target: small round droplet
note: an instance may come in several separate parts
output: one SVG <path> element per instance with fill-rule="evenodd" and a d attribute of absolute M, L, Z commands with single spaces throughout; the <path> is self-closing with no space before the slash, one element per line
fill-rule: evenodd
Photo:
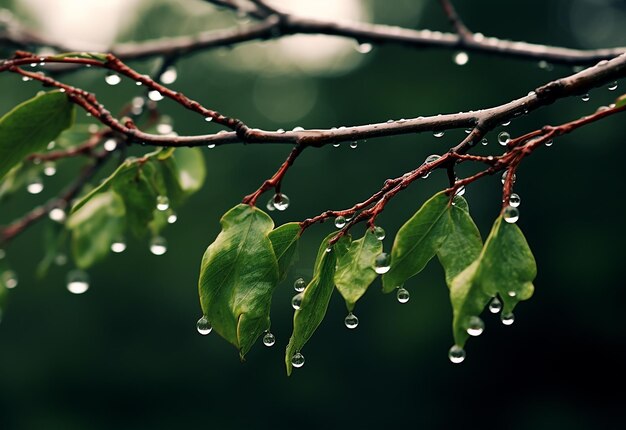
<path fill-rule="evenodd" d="M 148 96 L 149 99 L 156 102 L 164 99 L 164 97 L 160 92 L 156 90 L 151 90 L 153 91 L 149 91 Z"/>
<path fill-rule="evenodd" d="M 501 183 L 504 184 L 508 175 L 508 170 L 504 172 L 503 173 L 501 177 Z M 516 174 L 513 174 L 512 179 L 512 180 L 513 185 L 516 181 Z"/>
<path fill-rule="evenodd" d="M 56 166 L 56 165 L 53 161 L 49 161 L 45 163 L 44 164 L 43 171 L 44 175 L 50 177 L 55 175 L 57 171 Z"/>
<path fill-rule="evenodd" d="M 118 85 L 121 81 L 121 77 L 118 75 L 114 73 L 108 72 L 105 77 L 105 82 L 109 85 L 113 86 Z"/>
<path fill-rule="evenodd" d="M 352 141 L 354 142 L 351 142 L 349 146 L 350 146 L 351 149 L 356 149 L 358 146 L 358 142 L 356 141 Z"/>
<path fill-rule="evenodd" d="M 268 201 L 266 205 L 266 209 L 269 211 L 273 211 L 276 209 L 274 205 L 274 197 L 271 197 Z"/>
<path fill-rule="evenodd" d="M 156 208 L 160 211 L 166 211 L 169 207 L 169 199 L 167 196 L 159 195 L 156 200 L 157 201 L 156 206 Z"/>
<path fill-rule="evenodd" d="M 6 288 L 11 289 L 15 288 L 18 284 L 18 279 L 17 275 L 14 271 L 10 270 L 7 270 L 2 273 L 2 282 Z"/>
<path fill-rule="evenodd" d="M 362 54 L 366 54 L 372 51 L 373 47 L 373 45 L 369 43 L 360 43 L 356 45 L 356 51 Z"/>
<path fill-rule="evenodd" d="M 410 299 L 410 295 L 409 291 L 402 287 L 398 288 L 396 296 L 399 303 L 403 304 L 408 302 Z"/>
<path fill-rule="evenodd" d="M 270 347 L 274 345 L 276 340 L 274 335 L 270 332 L 268 330 L 263 337 L 263 343 L 266 347 Z"/>
<path fill-rule="evenodd" d="M 516 291 L 512 290 L 510 291 L 508 291 L 507 295 L 510 297 L 516 297 L 517 295 Z"/>
<path fill-rule="evenodd" d="M 339 216 L 335 218 L 335 223 L 334 221 L 335 227 L 340 229 L 344 227 L 345 226 L 347 222 L 345 217 L 343 216 Z"/>
<path fill-rule="evenodd" d="M 510 196 L 509 201 L 509 205 L 514 208 L 515 208 L 519 207 L 521 203 L 521 199 L 519 195 L 515 193 L 512 193 Z"/>
<path fill-rule="evenodd" d="M 156 236 L 151 240 L 150 245 L 150 250 L 152 254 L 159 256 L 164 255 L 167 251 L 167 243 L 166 239 L 160 236 Z"/>
<path fill-rule="evenodd" d="M 518 221 L 519 217 L 519 210 L 515 207 L 509 205 L 505 208 L 503 212 L 503 216 L 504 220 L 508 223 L 515 223 Z"/>
<path fill-rule="evenodd" d="M 66 219 L 66 215 L 65 211 L 61 208 L 56 207 L 51 210 L 50 209 L 49 215 L 48 213 L 50 219 L 54 221 L 59 223 L 63 223 Z"/>
<path fill-rule="evenodd" d="M 437 138 L 440 138 L 444 136 L 445 132 L 444 130 L 433 131 L 433 136 Z"/>
<path fill-rule="evenodd" d="M 481 144 L 484 146 L 488 145 L 488 140 L 487 138 L 484 138 L 481 140 Z"/>
<path fill-rule="evenodd" d="M 209 149 L 211 149 L 215 148 L 216 144 L 211 144 L 207 145 L 208 150 Z"/>
<path fill-rule="evenodd" d="M 611 83 L 607 87 L 609 91 L 613 91 L 617 89 L 618 85 L 617 81 L 615 81 Z"/>
<path fill-rule="evenodd" d="M 278 211 L 282 211 L 286 210 L 289 206 L 290 200 L 287 195 L 281 193 L 274 196 L 273 201 L 274 206 Z"/>
<path fill-rule="evenodd" d="M 590 100 L 590 95 L 587 93 L 581 96 L 581 100 L 584 102 L 586 102 Z"/>
<path fill-rule="evenodd" d="M 391 258 L 388 254 L 383 252 L 377 256 L 375 260 L 374 269 L 377 274 L 382 274 L 387 273 L 390 269 L 390 262 Z"/>
<path fill-rule="evenodd" d="M 40 177 L 36 176 L 32 178 L 31 178 L 27 184 L 27 189 L 28 193 L 35 195 L 40 193 L 44 190 L 44 186 L 43 182 Z"/>
<path fill-rule="evenodd" d="M 510 134 L 507 132 L 503 132 L 505 131 L 498 133 L 498 141 L 500 145 L 505 146 L 510 142 Z"/>
<path fill-rule="evenodd" d="M 294 281 L 294 290 L 298 292 L 302 292 L 305 290 L 306 286 L 307 285 L 305 280 L 303 278 L 299 278 Z"/>
<path fill-rule="evenodd" d="M 60 253 L 56 255 L 54 259 L 54 263 L 58 266 L 62 266 L 66 264 L 67 262 L 67 258 L 66 254 Z"/>
<path fill-rule="evenodd" d="M 462 66 L 468 63 L 469 59 L 468 53 L 461 51 L 455 54 L 453 58 L 456 65 Z"/>
<path fill-rule="evenodd" d="M 300 352 L 296 352 L 292 357 L 291 362 L 292 366 L 296 368 L 300 368 L 304 365 L 305 361 L 304 357 Z"/>
<path fill-rule="evenodd" d="M 385 236 L 386 238 L 386 233 L 384 229 L 382 227 L 378 226 L 376 226 L 375 228 L 374 226 L 373 232 L 374 236 L 380 241 L 384 240 Z"/>
<path fill-rule="evenodd" d="M 167 223 L 170 224 L 175 224 L 178 219 L 177 214 L 170 208 L 167 213 Z"/>
<path fill-rule="evenodd" d="M 433 155 L 430 155 L 426 158 L 424 163 L 427 164 L 432 163 L 440 159 L 442 157 L 436 154 L 431 154 Z"/>
<path fill-rule="evenodd" d="M 294 310 L 299 310 L 301 306 L 303 297 L 303 293 L 299 293 L 292 297 L 291 303 Z"/>
<path fill-rule="evenodd" d="M 345 317 L 344 321 L 345 325 L 348 329 L 355 329 L 358 325 L 359 321 L 357 317 L 351 312 Z"/>
<path fill-rule="evenodd" d="M 292 129 L 293 132 L 300 132 L 304 131 L 304 128 L 300 126 L 297 126 Z"/>
<path fill-rule="evenodd" d="M 166 68 L 164 72 L 160 75 L 159 79 L 162 83 L 167 85 L 171 84 L 175 82 L 177 78 L 177 71 L 175 67 L 173 66 L 169 66 L 171 67 Z"/>
<path fill-rule="evenodd" d="M 208 116 L 203 119 L 207 122 L 211 122 L 213 121 L 213 117 L 209 116 Z"/>
<path fill-rule="evenodd" d="M 340 147 L 340 143 L 333 143 L 332 146 L 336 148 Z"/>
<path fill-rule="evenodd" d="M 501 125 L 505 127 L 510 125 L 511 121 L 509 120 L 510 121 L 503 122 Z"/>
<path fill-rule="evenodd" d="M 115 150 L 117 147 L 117 141 L 114 139 L 107 139 L 104 143 L 103 147 L 107 152 L 111 152 Z"/>
<path fill-rule="evenodd" d="M 501 311 L 502 307 L 502 302 L 497 298 L 499 297 L 493 297 L 489 305 L 489 311 L 494 314 L 495 314 Z"/>
<path fill-rule="evenodd" d="M 204 335 L 208 335 L 212 331 L 212 327 L 206 316 L 202 316 L 197 322 L 196 326 L 198 333 L 199 333 L 204 336 Z"/>
<path fill-rule="evenodd" d="M 551 139 L 547 141 L 543 144 L 547 147 L 548 147 L 552 146 L 553 142 L 553 140 Z"/>
<path fill-rule="evenodd" d="M 125 240 L 122 238 L 117 238 L 111 245 L 111 251 L 115 253 L 121 253 L 125 251 L 127 247 Z"/>
<path fill-rule="evenodd" d="M 89 288 L 89 275 L 85 271 L 76 269 L 69 272 L 67 276 L 67 288 L 70 293 L 75 294 L 82 294 L 86 292 Z"/>
<path fill-rule="evenodd" d="M 463 348 L 457 345 L 453 345 L 450 349 L 448 355 L 449 359 L 452 363 L 457 364 L 461 363 L 465 360 L 466 354 Z"/>
<path fill-rule="evenodd" d="M 478 336 L 482 334 L 484 330 L 485 325 L 481 318 L 477 316 L 473 316 L 469 318 L 466 330 L 470 336 Z"/>
<path fill-rule="evenodd" d="M 502 313 L 501 316 L 501 320 L 502 324 L 507 325 L 507 326 L 512 325 L 515 319 L 514 314 L 511 312 L 507 312 L 509 313 Z"/>

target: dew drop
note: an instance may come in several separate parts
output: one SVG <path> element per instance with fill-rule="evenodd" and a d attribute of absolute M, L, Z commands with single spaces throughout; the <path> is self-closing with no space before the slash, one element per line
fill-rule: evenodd
<path fill-rule="evenodd" d="M 111 251 L 115 253 L 121 253 L 125 251 L 127 247 L 127 246 L 124 239 L 120 237 L 121 238 L 116 238 L 112 244 L 111 245 Z"/>
<path fill-rule="evenodd" d="M 481 140 L 481 144 L 484 146 L 488 145 L 488 140 L 487 138 L 484 138 Z"/>
<path fill-rule="evenodd" d="M 199 333 L 204 336 L 210 334 L 212 330 L 212 327 L 206 316 L 202 316 L 197 322 L 196 326 L 198 333 Z"/>
<path fill-rule="evenodd" d="M 333 143 L 332 146 L 336 148 L 338 148 L 340 145 L 340 143 Z"/>
<path fill-rule="evenodd" d="M 352 141 L 354 142 L 351 142 L 349 146 L 350 146 L 351 149 L 356 149 L 358 146 L 358 142 L 356 141 Z"/>
<path fill-rule="evenodd" d="M 510 297 L 516 297 L 517 294 L 516 291 L 510 290 L 512 291 L 508 291 L 507 295 Z"/>
<path fill-rule="evenodd" d="M 455 54 L 453 58 L 456 65 L 462 66 L 468 63 L 469 59 L 468 53 L 461 51 Z"/>
<path fill-rule="evenodd" d="M 335 227 L 339 229 L 343 228 L 346 224 L 346 218 L 343 216 L 338 216 L 337 218 L 336 216 L 334 223 Z"/>
<path fill-rule="evenodd" d="M 291 304 L 294 310 L 299 310 L 301 306 L 303 297 L 303 293 L 299 293 L 292 297 Z"/>
<path fill-rule="evenodd" d="M 89 276 L 86 272 L 82 270 L 77 269 L 69 272 L 67 276 L 67 289 L 70 293 L 75 294 L 82 294 L 86 292 L 89 288 Z"/>
<path fill-rule="evenodd" d="M 58 266 L 62 266 L 66 264 L 67 262 L 67 257 L 65 254 L 61 253 L 60 253 L 56 255 L 54 259 L 54 263 Z"/>
<path fill-rule="evenodd" d="M 306 286 L 307 285 L 305 280 L 303 278 L 299 278 L 294 281 L 294 290 L 297 292 L 302 292 L 305 290 Z"/>
<path fill-rule="evenodd" d="M 163 95 L 158 91 L 156 90 L 151 90 L 150 92 L 149 90 L 148 97 L 149 99 L 156 102 L 160 101 L 164 99 Z"/>
<path fill-rule="evenodd" d="M 359 321 L 357 317 L 351 312 L 345 317 L 344 321 L 345 325 L 348 329 L 355 329 L 358 325 Z"/>
<path fill-rule="evenodd" d="M 469 318 L 466 330 L 470 336 L 478 336 L 482 334 L 484 330 L 485 325 L 481 318 L 477 316 L 473 316 Z"/>
<path fill-rule="evenodd" d="M 512 193 L 510 196 L 509 201 L 509 205 L 514 208 L 515 208 L 519 207 L 521 203 L 521 199 L 519 195 L 515 193 Z"/>
<path fill-rule="evenodd" d="M 403 304 L 408 302 L 410 298 L 410 294 L 409 291 L 402 287 L 399 287 L 397 291 L 396 296 L 399 303 Z"/>
<path fill-rule="evenodd" d="M 369 43 L 360 43 L 356 45 L 356 51 L 362 54 L 366 54 L 372 51 L 373 47 L 373 45 Z"/>
<path fill-rule="evenodd" d="M 502 307 L 502 302 L 497 298 L 499 297 L 493 297 L 493 298 L 489 304 L 489 311 L 494 314 L 495 314 L 501 311 Z"/>
<path fill-rule="evenodd" d="M 511 206 L 507 206 L 504 210 L 503 212 L 503 216 L 504 220 L 508 223 L 515 223 L 518 221 L 519 217 L 519 210 L 515 207 Z"/>
<path fill-rule="evenodd" d="M 383 252 L 376 257 L 374 265 L 374 269 L 377 274 L 382 274 L 387 273 L 390 269 L 390 262 L 391 258 L 388 254 Z"/>
<path fill-rule="evenodd" d="M 17 275 L 14 271 L 10 270 L 7 270 L 2 273 L 2 282 L 6 288 L 11 289 L 15 288 L 18 284 L 18 279 Z"/>
<path fill-rule="evenodd" d="M 501 316 L 501 320 L 502 324 L 507 325 L 507 326 L 512 325 L 515 319 L 514 314 L 511 312 L 507 312 L 509 313 L 502 313 Z"/>
<path fill-rule="evenodd" d="M 440 131 L 435 131 L 433 132 L 433 136 L 437 138 L 440 138 L 444 136 L 445 132 L 444 130 L 438 130 Z"/>
<path fill-rule="evenodd" d="M 167 135 L 173 133 L 173 126 L 172 124 L 167 122 L 167 120 L 164 120 L 164 121 L 158 124 L 157 124 L 156 128 L 158 133 L 162 135 Z"/>
<path fill-rule="evenodd" d="M 274 205 L 274 197 L 271 197 L 268 201 L 266 205 L 266 209 L 269 211 L 273 211 L 276 209 Z"/>
<path fill-rule="evenodd" d="M 270 347 L 274 345 L 276 340 L 274 335 L 271 332 L 267 331 L 263 337 L 263 343 L 266 347 Z"/>
<path fill-rule="evenodd" d="M 105 82 L 109 85 L 113 86 L 118 85 L 121 81 L 121 77 L 118 75 L 114 73 L 108 72 L 105 77 Z"/>
<path fill-rule="evenodd" d="M 509 120 L 510 121 L 503 122 L 501 125 L 505 127 L 510 125 L 511 121 Z"/>
<path fill-rule="evenodd" d="M 609 83 L 608 87 L 607 87 L 609 91 L 613 91 L 617 89 L 618 85 L 617 81 L 615 81 L 610 84 Z"/>
<path fill-rule="evenodd" d="M 426 158 L 424 163 L 426 164 L 434 162 L 440 159 L 441 158 L 440 156 L 436 154 L 431 154 L 433 155 L 430 155 Z"/>
<path fill-rule="evenodd" d="M 55 148 L 56 142 L 54 141 L 50 141 L 47 146 L 47 150 L 51 150 Z"/>
<path fill-rule="evenodd" d="M 283 211 L 287 209 L 289 207 L 290 201 L 290 200 L 287 195 L 280 193 L 282 194 L 276 194 L 273 199 L 273 204 L 275 208 L 279 211 Z"/>
<path fill-rule="evenodd" d="M 500 145 L 505 146 L 510 142 L 510 134 L 507 132 L 503 132 L 505 131 L 498 133 L 498 141 Z"/>
<path fill-rule="evenodd" d="M 48 215 L 50 219 L 54 221 L 59 223 L 63 223 L 66 219 L 66 212 L 61 208 L 56 207 L 58 208 L 53 208 L 49 213 Z"/>
<path fill-rule="evenodd" d="M 551 139 L 547 141 L 543 144 L 547 147 L 548 147 L 552 146 L 553 142 L 553 140 Z"/>
<path fill-rule="evenodd" d="M 296 368 L 300 368 L 304 365 L 305 361 L 305 360 L 304 356 L 299 352 L 297 352 L 292 356 L 291 361 L 292 366 Z"/>
<path fill-rule="evenodd" d="M 448 355 L 449 360 L 453 363 L 456 364 L 462 363 L 465 360 L 466 354 L 463 348 L 457 345 L 453 345 L 450 349 Z"/>
<path fill-rule="evenodd" d="M 171 67 L 166 68 L 164 72 L 160 75 L 159 79 L 162 83 L 167 85 L 171 84 L 175 82 L 177 78 L 177 71 L 175 67 L 173 66 L 169 66 Z"/>
<path fill-rule="evenodd" d="M 297 126 L 292 129 L 293 132 L 300 132 L 304 131 L 304 128 L 300 126 Z"/>
<path fill-rule="evenodd" d="M 374 235 L 378 240 L 383 241 L 386 236 L 385 230 L 381 227 L 380 226 L 376 226 L 373 231 Z"/>
<path fill-rule="evenodd" d="M 212 149 L 216 147 L 216 144 L 211 144 L 207 145 L 208 150 L 209 149 Z"/>
<path fill-rule="evenodd" d="M 203 119 L 207 122 L 211 122 L 213 121 L 213 117 L 209 116 L 208 116 Z"/>
<path fill-rule="evenodd" d="M 590 95 L 588 93 L 581 95 L 581 100 L 584 102 L 586 102 L 590 100 Z"/>
<path fill-rule="evenodd" d="M 44 175 L 50 177 L 55 175 L 57 171 L 55 162 L 51 161 L 49 161 L 44 163 L 43 171 Z"/>
<path fill-rule="evenodd" d="M 177 214 L 170 208 L 167 213 L 167 223 L 170 224 L 175 224 L 178 219 Z"/>
<path fill-rule="evenodd" d="M 465 194 L 466 190 L 465 186 L 461 186 L 456 190 L 455 195 L 456 196 L 463 196 Z"/>
<path fill-rule="evenodd" d="M 167 243 L 166 239 L 160 236 L 156 236 L 151 240 L 149 248 L 152 254 L 159 256 L 164 255 L 167 251 Z"/>
<path fill-rule="evenodd" d="M 504 184 L 508 175 L 508 170 L 504 172 L 503 173 L 501 177 L 501 183 Z M 513 174 L 512 179 L 512 180 L 513 185 L 516 181 L 516 174 Z"/>
<path fill-rule="evenodd" d="M 28 183 L 26 188 L 27 188 L 28 193 L 35 195 L 40 193 L 43 191 L 44 187 L 43 182 L 40 177 L 36 176 L 32 178 L 31 178 Z"/>
<path fill-rule="evenodd" d="M 115 150 L 117 147 L 117 143 L 115 139 L 107 139 L 104 143 L 103 147 L 107 152 L 111 152 Z"/>
<path fill-rule="evenodd" d="M 166 211 L 169 207 L 169 199 L 167 196 L 159 195 L 156 200 L 157 201 L 156 206 L 156 208 L 160 211 Z"/>

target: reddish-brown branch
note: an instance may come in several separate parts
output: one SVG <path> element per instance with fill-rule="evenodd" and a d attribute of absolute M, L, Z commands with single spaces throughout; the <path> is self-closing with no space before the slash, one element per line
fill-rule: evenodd
<path fill-rule="evenodd" d="M 440 3 L 447 17 L 458 35 L 459 35 L 460 41 L 464 43 L 471 42 L 474 40 L 472 32 L 467 28 L 459 16 L 456 11 L 450 0 L 440 0 Z"/>
<path fill-rule="evenodd" d="M 27 160 L 34 161 L 55 161 L 61 159 L 83 155 L 91 157 L 95 156 L 93 151 L 103 139 L 110 134 L 109 131 L 93 133 L 85 142 L 76 146 L 61 150 L 52 151 L 44 153 L 36 153 L 30 154 L 27 158 Z"/>

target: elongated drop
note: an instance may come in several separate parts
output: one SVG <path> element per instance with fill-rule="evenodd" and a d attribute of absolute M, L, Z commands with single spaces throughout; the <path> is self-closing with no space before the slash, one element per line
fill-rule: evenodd
<path fill-rule="evenodd" d="M 344 321 L 345 325 L 348 329 L 354 329 L 358 326 L 359 322 L 359 319 L 351 312 L 345 317 Z"/>
<path fill-rule="evenodd" d="M 77 294 L 82 294 L 86 292 L 89 288 L 89 276 L 86 272 L 82 270 L 77 269 L 69 272 L 67 276 L 67 288 L 70 293 Z"/>
<path fill-rule="evenodd" d="M 202 316 L 197 322 L 196 326 L 198 333 L 204 336 L 210 334 L 212 330 L 212 327 L 206 316 Z"/>
<path fill-rule="evenodd" d="M 386 236 L 385 230 L 381 227 L 380 226 L 376 226 L 373 230 L 374 235 L 378 240 L 383 241 Z"/>
<path fill-rule="evenodd" d="M 306 286 L 307 285 L 305 280 L 303 278 L 299 278 L 294 281 L 294 290 L 297 292 L 302 292 L 305 290 Z"/>
<path fill-rule="evenodd" d="M 399 303 L 403 304 L 407 303 L 410 299 L 410 295 L 409 291 L 402 287 L 399 287 L 397 291 L 396 296 Z"/>
<path fill-rule="evenodd" d="M 291 303 L 294 310 L 299 310 L 301 307 L 303 297 L 303 293 L 299 293 L 292 297 Z"/>
<path fill-rule="evenodd" d="M 481 318 L 477 316 L 473 316 L 469 318 L 466 331 L 471 336 L 478 336 L 482 334 L 484 330 L 485 325 Z"/>
<path fill-rule="evenodd" d="M 274 345 L 276 340 L 274 335 L 270 332 L 268 331 L 264 334 L 263 339 L 263 343 L 266 347 L 270 347 Z"/>
<path fill-rule="evenodd" d="M 449 359 L 452 363 L 457 364 L 461 363 L 465 360 L 466 354 L 463 348 L 457 345 L 453 345 L 450 349 L 448 355 Z"/>
<path fill-rule="evenodd" d="M 383 252 L 377 256 L 375 260 L 374 269 L 377 274 L 382 274 L 387 273 L 390 269 L 390 262 L 391 258 L 388 254 Z"/>
<path fill-rule="evenodd" d="M 164 255 L 167 251 L 167 243 L 166 239 L 160 236 L 153 237 L 150 243 L 150 250 L 152 254 L 159 256 Z"/>
<path fill-rule="evenodd" d="M 293 367 L 297 368 L 301 368 L 304 364 L 305 363 L 305 359 L 303 355 L 299 352 L 296 352 L 292 357 L 291 362 Z"/>
<path fill-rule="evenodd" d="M 502 313 L 501 316 L 501 320 L 502 324 L 507 325 L 507 326 L 512 325 L 515 319 L 514 314 L 511 312 L 507 312 L 509 313 Z"/>
<path fill-rule="evenodd" d="M 499 299 L 498 297 L 493 297 L 493 298 L 489 304 L 489 311 L 494 314 L 496 314 L 502 310 L 502 303 Z"/>

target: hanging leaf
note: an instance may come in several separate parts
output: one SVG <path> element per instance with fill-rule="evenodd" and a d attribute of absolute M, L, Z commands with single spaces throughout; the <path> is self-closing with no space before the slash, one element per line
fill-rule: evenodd
<path fill-rule="evenodd" d="M 344 299 L 349 312 L 353 310 L 356 302 L 364 295 L 369 285 L 376 279 L 377 274 L 374 270 L 374 263 L 376 258 L 382 251 L 382 242 L 376 238 L 372 231 L 368 229 L 362 238 L 351 242 L 347 251 L 338 257 L 334 281 L 338 290 Z"/>
<path fill-rule="evenodd" d="M 403 285 L 406 280 L 420 272 L 436 253 L 448 234 L 449 223 L 448 208 L 450 199 L 444 192 L 440 192 L 427 201 L 400 229 L 397 234 L 392 247 L 390 269 L 382 278 L 383 284 L 383 291 L 387 293 L 392 291 L 397 287 Z"/>
<path fill-rule="evenodd" d="M 272 244 L 275 255 L 278 263 L 279 281 L 283 281 L 286 276 L 289 268 L 297 257 L 297 247 L 301 232 L 300 223 L 292 222 L 280 226 L 269 233 L 269 238 Z"/>
<path fill-rule="evenodd" d="M 150 163 L 141 164 L 131 163 L 126 168 L 119 172 L 111 182 L 111 187 L 122 199 L 126 208 L 126 220 L 127 228 L 137 237 L 142 237 L 148 229 L 150 222 L 153 220 L 158 192 L 156 189 L 154 177 L 158 174 L 155 166 Z"/>
<path fill-rule="evenodd" d="M 273 230 L 273 222 L 269 216 L 259 209 L 241 203 L 227 212 L 221 219 L 222 230 L 215 240 L 207 249 L 202 260 L 199 282 L 199 293 L 203 312 L 217 333 L 238 348 L 242 359 L 262 332 L 270 328 L 269 312 L 273 290 L 278 282 L 278 264 L 268 234 Z"/>
<path fill-rule="evenodd" d="M 202 151 L 198 148 L 178 148 L 172 155 L 161 160 L 161 164 L 163 168 L 163 175 L 167 189 L 167 193 L 174 202 L 179 203 L 192 194 L 196 192 L 203 186 L 206 176 L 206 170 L 204 158 Z"/>
<path fill-rule="evenodd" d="M 56 91 L 44 93 L 22 103 L 0 118 L 0 180 L 4 177 L 12 168 L 23 160 L 27 155 L 44 150 L 50 141 L 54 140 L 63 130 L 71 126 L 74 120 L 74 105 L 69 100 L 66 94 Z"/>
<path fill-rule="evenodd" d="M 615 108 L 620 108 L 624 106 L 626 106 L 626 94 L 624 94 L 616 99 L 615 106 Z"/>

